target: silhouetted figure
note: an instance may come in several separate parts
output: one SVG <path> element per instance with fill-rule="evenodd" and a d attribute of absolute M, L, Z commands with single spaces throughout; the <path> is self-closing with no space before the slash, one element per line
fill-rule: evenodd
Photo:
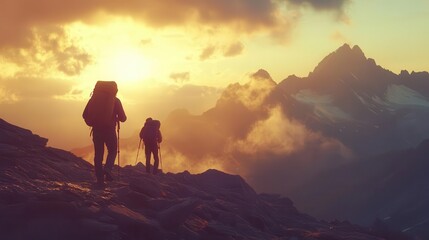
<path fill-rule="evenodd" d="M 150 162 L 151 154 L 153 154 L 154 158 L 153 174 L 157 174 L 158 170 L 159 162 L 159 145 L 162 141 L 162 137 L 160 129 L 160 121 L 154 120 L 151 118 L 147 118 L 145 123 L 143 127 L 140 132 L 140 138 L 143 140 L 145 148 L 146 164 L 146 172 L 150 174 Z"/>
<path fill-rule="evenodd" d="M 108 181 L 113 181 L 112 170 L 117 154 L 118 142 L 115 127 L 118 121 L 125 122 L 127 118 L 120 100 L 115 96 L 118 90 L 115 82 L 98 81 L 95 87 L 91 98 L 85 108 L 83 113 L 83 117 L 88 125 L 92 127 L 92 134 L 95 154 L 94 157 L 94 168 L 98 186 L 104 186 L 104 178 Z M 108 152 L 106 162 L 103 169 L 104 147 L 106 145 Z"/>

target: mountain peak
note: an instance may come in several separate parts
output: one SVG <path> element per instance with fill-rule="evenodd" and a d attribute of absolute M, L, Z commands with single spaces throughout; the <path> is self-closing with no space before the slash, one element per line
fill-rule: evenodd
<path fill-rule="evenodd" d="M 272 80 L 272 79 L 270 75 L 267 71 L 263 69 L 259 69 L 259 70 L 251 75 L 251 78 L 256 79 L 267 79 Z"/>
<path fill-rule="evenodd" d="M 361 49 L 358 45 L 351 47 L 347 44 L 344 44 L 335 51 L 330 54 L 322 60 L 314 70 L 314 73 L 328 74 L 333 72 L 344 71 L 351 71 L 351 69 L 357 68 L 365 64 L 368 60 L 365 55 Z"/>
<path fill-rule="evenodd" d="M 349 44 L 345 43 L 334 52 L 339 53 L 353 53 L 357 55 L 364 55 L 363 51 L 361 49 L 358 45 L 354 45 L 352 48 Z"/>
<path fill-rule="evenodd" d="M 332 56 L 340 58 L 344 58 L 350 60 L 355 60 L 353 59 L 360 60 L 366 60 L 366 59 L 365 55 L 361 49 L 358 45 L 355 45 L 352 47 L 346 43 L 339 48 L 333 53 L 332 53 L 327 57 Z"/>

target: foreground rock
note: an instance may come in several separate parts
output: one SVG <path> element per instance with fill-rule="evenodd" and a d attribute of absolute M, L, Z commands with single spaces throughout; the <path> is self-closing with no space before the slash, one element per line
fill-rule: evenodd
<path fill-rule="evenodd" d="M 120 180 L 110 184 L 103 190 L 93 188 L 92 165 L 68 152 L 62 150 L 46 147 L 46 139 L 33 135 L 30 131 L 11 125 L 0 119 L 0 239 L 110 239 L 240 239 L 373 239 L 388 239 L 376 236 L 368 230 L 345 222 L 321 222 L 297 211 L 290 200 L 279 195 L 265 194 L 257 194 L 241 177 L 231 175 L 215 170 L 209 170 L 201 174 L 194 175 L 187 172 L 155 176 L 146 174 L 143 165 L 130 166 L 120 169 L 121 176 Z"/>

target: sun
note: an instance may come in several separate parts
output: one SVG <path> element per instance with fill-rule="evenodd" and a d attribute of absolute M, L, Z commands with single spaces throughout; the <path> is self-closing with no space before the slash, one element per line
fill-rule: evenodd
<path fill-rule="evenodd" d="M 116 49 L 107 54 L 104 64 L 104 68 L 109 78 L 116 81 L 121 82 L 128 83 L 137 81 L 142 80 L 150 76 L 151 62 L 145 56 L 138 48 L 129 48 L 126 47 L 122 48 Z"/>

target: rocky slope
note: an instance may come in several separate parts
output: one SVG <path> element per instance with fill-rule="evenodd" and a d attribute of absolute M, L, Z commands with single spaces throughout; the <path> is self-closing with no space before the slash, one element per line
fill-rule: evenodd
<path fill-rule="evenodd" d="M 93 188 L 92 166 L 85 161 L 63 150 L 46 147 L 47 139 L 34 135 L 30 131 L 11 125 L 0 118 L 0 239 L 125 239 L 129 240 L 136 239 L 360 239 L 387 239 L 379 237 L 365 229 L 345 222 L 321 222 L 307 215 L 298 212 L 289 199 L 278 195 L 258 194 L 239 176 L 231 175 L 215 170 L 208 170 L 204 173 L 193 175 L 188 172 L 173 174 L 169 173 L 156 176 L 146 174 L 143 165 L 129 166 L 120 169 L 120 180 L 109 184 L 104 190 Z"/>

